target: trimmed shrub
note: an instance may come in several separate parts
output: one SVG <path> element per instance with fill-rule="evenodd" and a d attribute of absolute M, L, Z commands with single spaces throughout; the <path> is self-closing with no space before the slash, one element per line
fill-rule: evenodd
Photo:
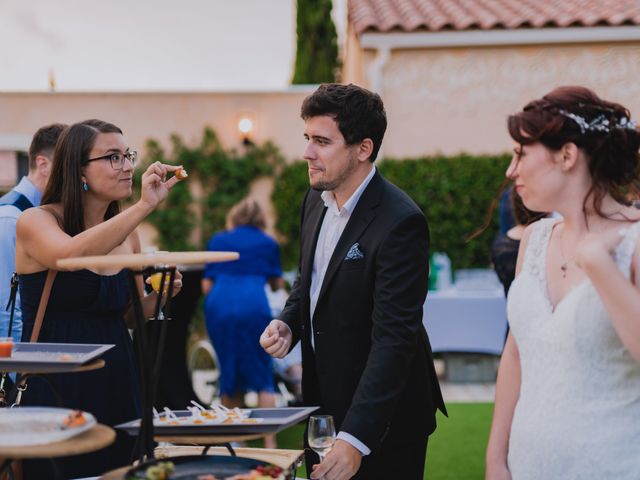
<path fill-rule="evenodd" d="M 488 267 L 490 263 L 490 246 L 498 230 L 497 215 L 493 215 L 491 224 L 483 234 L 471 241 L 467 241 L 468 237 L 482 226 L 492 200 L 498 195 L 510 157 L 509 155 L 490 156 L 474 156 L 464 154 L 450 157 L 441 156 L 399 160 L 388 159 L 376 165 L 384 176 L 411 196 L 424 212 L 430 225 L 431 251 L 443 251 L 449 255 L 454 269 L 479 267 Z M 273 198 L 278 218 L 276 227 L 285 236 L 281 245 L 283 268 L 290 269 L 297 266 L 299 251 L 299 222 L 300 206 L 308 187 L 307 166 L 305 162 L 297 162 L 284 168 L 276 183 Z"/>

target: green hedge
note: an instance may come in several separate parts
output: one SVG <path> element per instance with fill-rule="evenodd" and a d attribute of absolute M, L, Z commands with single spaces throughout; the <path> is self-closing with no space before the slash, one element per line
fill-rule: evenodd
<path fill-rule="evenodd" d="M 284 271 L 297 267 L 299 254 L 300 220 L 300 208 L 305 194 L 309 187 L 307 162 L 299 161 L 285 167 L 276 179 L 272 196 L 277 218 L 275 227 L 282 236 L 280 244 L 281 248 L 281 260 Z"/>
<path fill-rule="evenodd" d="M 150 216 L 149 221 L 158 228 L 161 248 L 171 250 L 184 250 L 203 248 L 211 233 L 224 228 L 224 218 L 229 208 L 247 194 L 252 180 L 263 175 L 275 176 L 275 186 L 272 198 L 277 214 L 276 228 L 281 235 L 282 263 L 286 271 L 296 267 L 299 253 L 299 224 L 300 206 L 308 186 L 307 163 L 301 161 L 286 165 L 277 147 L 269 143 L 248 148 L 240 152 L 223 148 L 214 132 L 206 128 L 199 146 L 187 147 L 178 135 L 172 136 L 172 153 L 166 154 L 157 141 L 149 140 L 144 165 L 154 161 L 184 165 L 190 174 L 190 181 L 178 183 L 171 191 L 169 197 L 162 207 Z M 384 176 L 408 193 L 424 211 L 431 228 L 432 251 L 445 251 L 451 257 L 454 269 L 489 266 L 489 246 L 497 231 L 497 214 L 483 235 L 467 243 L 468 236 L 482 226 L 489 206 L 498 193 L 509 159 L 509 155 L 493 156 L 479 156 L 461 155 L 453 157 L 434 157 L 399 160 L 388 160 L 376 164 Z M 192 206 L 194 200 L 188 187 L 195 182 L 200 183 L 204 196 L 201 200 L 202 216 L 198 216 Z M 198 223 L 201 227 L 200 245 L 192 245 L 189 241 L 193 229 Z M 138 178 L 145 168 L 141 168 L 137 172 Z"/>
<path fill-rule="evenodd" d="M 482 226 L 490 204 L 499 192 L 510 157 L 506 155 L 494 156 L 472 156 L 464 154 L 452 157 L 431 157 L 415 159 L 395 160 L 389 159 L 377 165 L 383 175 L 410 195 L 425 213 L 430 225 L 432 251 L 445 251 L 451 257 L 454 269 L 478 267 L 487 267 L 490 262 L 490 245 L 497 232 L 497 214 L 493 215 L 492 223 L 482 235 L 468 242 L 467 238 Z M 276 227 L 286 237 L 281 245 L 283 268 L 290 269 L 296 266 L 299 253 L 299 208 L 308 186 L 307 167 L 306 162 L 297 162 L 286 167 L 276 181 L 273 198 L 278 218 Z"/>
<path fill-rule="evenodd" d="M 194 147 L 187 146 L 178 134 L 171 135 L 172 149 L 170 153 L 164 151 L 157 140 L 149 139 L 146 146 L 147 153 L 141 167 L 136 170 L 136 185 L 139 190 L 140 178 L 147 165 L 156 161 L 176 165 L 183 165 L 189 174 L 189 181 L 179 182 L 172 188 L 166 201 L 148 217 L 148 221 L 158 229 L 160 248 L 173 251 L 204 249 L 212 233 L 225 229 L 225 217 L 230 208 L 245 197 L 249 192 L 252 181 L 261 176 L 270 176 L 277 175 L 284 161 L 277 147 L 269 142 L 259 145 L 250 145 L 240 151 L 224 148 L 213 130 L 207 126 L 204 130 L 200 144 Z M 197 224 L 200 228 L 200 236 L 195 245 L 190 242 L 191 234 Z M 195 184 L 199 184 L 197 190 L 204 192 L 202 198 L 194 199 L 191 191 Z M 195 208 L 195 201 L 200 202 L 199 209 Z"/>

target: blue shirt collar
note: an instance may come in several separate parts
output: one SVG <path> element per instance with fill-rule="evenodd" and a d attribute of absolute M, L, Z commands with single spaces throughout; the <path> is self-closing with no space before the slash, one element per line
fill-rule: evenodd
<path fill-rule="evenodd" d="M 20 181 L 14 188 L 14 190 L 23 195 L 35 206 L 39 206 L 41 202 L 42 192 L 38 190 L 34 184 L 24 175 Z"/>

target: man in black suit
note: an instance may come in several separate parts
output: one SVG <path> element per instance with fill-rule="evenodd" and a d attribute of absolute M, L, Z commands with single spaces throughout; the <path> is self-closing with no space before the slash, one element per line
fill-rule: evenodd
<path fill-rule="evenodd" d="M 382 177 L 373 166 L 386 129 L 386 115 L 379 95 L 353 85 L 324 84 L 304 100 L 301 111 L 307 142 L 304 157 L 307 162 L 311 188 L 304 199 L 301 217 L 301 254 L 298 278 L 280 318 L 270 322 L 260 339 L 262 347 L 274 357 L 283 358 L 297 341 L 302 341 L 303 363 L 303 396 L 305 404 L 321 406 L 320 413 L 333 415 L 339 433 L 334 446 L 321 464 L 314 465 L 311 477 L 327 480 L 366 479 L 422 479 L 428 435 L 435 430 L 435 412 L 437 408 L 446 413 L 435 372 L 428 338 L 422 324 L 422 314 L 428 286 L 429 228 L 421 210 L 407 195 Z"/>

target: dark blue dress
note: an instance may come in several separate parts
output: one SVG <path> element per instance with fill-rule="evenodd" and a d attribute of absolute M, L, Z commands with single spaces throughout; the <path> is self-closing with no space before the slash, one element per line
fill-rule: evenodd
<path fill-rule="evenodd" d="M 272 317 L 264 289 L 268 278 L 281 276 L 279 248 L 275 241 L 256 227 L 245 225 L 214 235 L 209 242 L 207 249 L 211 251 L 237 251 L 240 255 L 239 261 L 207 264 L 203 277 L 213 280 L 214 284 L 205 301 L 205 310 L 207 330 L 218 356 L 221 372 L 220 383 L 221 393 L 230 396 L 248 391 L 273 391 L 273 374 L 271 357 L 259 346 L 259 338 Z"/>
<path fill-rule="evenodd" d="M 48 375 L 61 397 L 63 407 L 87 411 L 93 414 L 99 423 L 111 426 L 140 417 L 139 382 L 131 339 L 123 317 L 129 303 L 128 272 L 124 270 L 113 276 L 102 276 L 87 270 L 73 272 L 59 272 L 55 278 L 38 342 L 112 344 L 116 346 L 102 355 L 106 363 L 104 368 L 88 372 Z M 94 476 L 130 463 L 134 439 L 123 432 L 118 432 L 116 442 L 112 446 L 91 454 L 56 459 L 56 463 L 65 478 Z M 20 276 L 20 290 L 24 325 L 22 341 L 29 341 L 47 271 Z M 41 378 L 33 378 L 28 381 L 28 387 L 21 404 L 35 406 L 59 406 L 50 389 Z M 54 478 L 50 461 L 28 461 L 24 463 L 25 480 Z"/>

